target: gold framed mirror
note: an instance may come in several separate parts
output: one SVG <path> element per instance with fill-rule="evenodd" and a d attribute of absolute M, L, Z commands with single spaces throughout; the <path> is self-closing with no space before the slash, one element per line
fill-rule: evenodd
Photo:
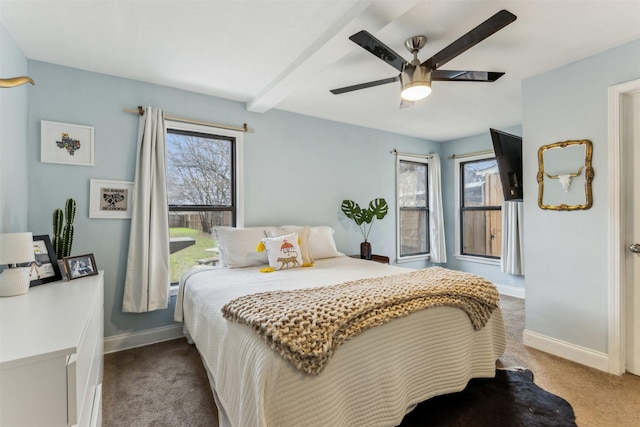
<path fill-rule="evenodd" d="M 594 172 L 591 164 L 593 147 L 591 140 L 570 140 L 541 146 L 538 151 L 538 158 L 539 168 L 537 176 L 537 181 L 539 186 L 538 199 L 538 204 L 541 209 L 560 210 L 568 210 L 589 209 L 592 205 L 592 183 Z"/>

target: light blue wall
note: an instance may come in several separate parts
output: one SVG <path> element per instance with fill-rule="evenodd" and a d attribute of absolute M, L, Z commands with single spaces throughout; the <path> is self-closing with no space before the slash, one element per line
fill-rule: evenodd
<path fill-rule="evenodd" d="M 382 221 L 376 221 L 370 236 L 374 253 L 395 257 L 395 157 L 389 153 L 395 147 L 398 151 L 421 153 L 438 152 L 440 144 L 410 137 L 298 115 L 275 110 L 262 114 L 252 114 L 251 123 L 260 131 L 246 137 L 245 153 L 247 182 L 245 200 L 247 208 L 246 225 L 260 224 L 307 223 L 312 225 L 329 224 L 336 230 L 335 238 L 338 249 L 346 253 L 359 253 L 359 247 L 362 237 L 355 225 L 341 214 L 339 207 L 343 199 L 352 199 L 362 205 L 377 197 L 384 197 L 390 205 L 390 214 Z"/>
<path fill-rule="evenodd" d="M 421 153 L 439 152 L 439 143 L 278 111 L 262 114 L 248 113 L 243 104 L 165 87 L 29 60 L 29 71 L 39 83 L 29 96 L 29 224 L 34 233 L 51 234 L 51 213 L 69 197 L 77 199 L 76 235 L 73 254 L 94 253 L 99 268 L 105 270 L 105 337 L 170 325 L 175 302 L 172 297 L 170 309 L 144 314 L 122 313 L 121 309 L 130 220 L 88 219 L 89 179 L 133 180 L 138 117 L 121 110 L 147 104 L 163 108 L 170 115 L 220 123 L 240 125 L 245 122 L 257 132 L 245 134 L 245 225 L 324 224 L 332 226 L 336 231 L 335 239 L 339 250 L 348 253 L 358 253 L 361 236 L 353 224 L 343 222 L 339 214 L 340 203 L 345 198 L 351 198 L 363 204 L 376 197 L 385 197 L 391 204 L 391 214 L 375 226 L 370 237 L 375 253 L 393 256 L 395 248 L 395 207 L 393 203 L 395 192 L 395 158 L 388 152 L 394 148 L 400 151 Z M 39 162 L 40 120 L 46 120 L 95 126 L 96 161 L 93 167 L 46 164 Z"/>
<path fill-rule="evenodd" d="M 19 232 L 28 231 L 27 214 L 28 210 L 27 159 L 27 127 L 28 93 L 31 89 L 31 84 L 8 89 L 0 89 L 0 232 Z M 4 28 L 0 24 L 0 77 L 5 78 L 27 75 L 27 59 Z"/>
<path fill-rule="evenodd" d="M 461 260 L 454 257 L 455 247 L 455 218 L 457 214 L 455 207 L 455 195 L 458 190 L 455 186 L 455 160 L 447 158 L 454 154 L 465 154 L 494 149 L 488 127 L 487 131 L 481 134 L 442 143 L 441 155 L 442 185 L 443 199 L 445 223 L 445 231 L 447 247 L 447 267 L 480 275 L 497 284 L 524 289 L 524 277 L 502 273 L 499 266 Z M 516 126 L 508 128 L 498 129 L 512 134 L 522 136 L 522 126 Z"/>
<path fill-rule="evenodd" d="M 608 231 L 609 195 L 608 144 L 608 86 L 640 78 L 640 40 L 523 81 L 524 193 L 526 288 L 526 328 L 531 331 L 600 352 L 607 352 L 608 304 L 608 277 L 611 266 L 607 265 L 609 240 Z M 558 212 L 539 209 L 537 205 L 537 151 L 540 146 L 560 141 L 589 138 L 593 143 L 593 207 L 588 210 Z"/>

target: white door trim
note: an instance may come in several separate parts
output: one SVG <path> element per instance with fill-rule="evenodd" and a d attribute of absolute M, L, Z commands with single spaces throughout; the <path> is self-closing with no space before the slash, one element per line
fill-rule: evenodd
<path fill-rule="evenodd" d="M 609 184 L 610 196 L 609 207 L 609 263 L 610 267 L 609 278 L 609 332 L 608 347 L 609 373 L 620 375 L 626 371 L 626 315 L 624 294 L 625 290 L 625 265 L 624 248 L 625 216 L 623 202 L 624 180 L 625 172 L 623 166 L 624 146 L 622 138 L 622 98 L 625 94 L 640 91 L 640 79 L 609 87 L 608 91 L 609 103 Z"/>

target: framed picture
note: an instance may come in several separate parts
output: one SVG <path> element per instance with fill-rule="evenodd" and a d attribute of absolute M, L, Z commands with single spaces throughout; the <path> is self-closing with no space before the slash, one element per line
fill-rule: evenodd
<path fill-rule="evenodd" d="M 85 166 L 94 166 L 94 127 L 41 120 L 41 162 L 46 163 L 54 163 Z"/>
<path fill-rule="evenodd" d="M 48 235 L 33 235 L 33 244 L 35 261 L 29 263 L 19 264 L 23 267 L 30 267 L 30 287 L 61 280 L 62 276 L 50 239 Z"/>
<path fill-rule="evenodd" d="M 98 273 L 93 253 L 84 255 L 63 258 L 66 272 L 69 280 L 90 276 L 99 274 Z"/>
<path fill-rule="evenodd" d="M 91 179 L 90 186 L 90 207 L 89 218 L 101 218 L 122 219 L 131 218 L 133 197 L 133 182 Z"/>

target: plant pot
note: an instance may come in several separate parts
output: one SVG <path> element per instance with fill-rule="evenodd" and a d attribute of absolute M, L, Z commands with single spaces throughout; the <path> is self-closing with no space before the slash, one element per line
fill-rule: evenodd
<path fill-rule="evenodd" d="M 58 264 L 61 274 L 63 280 L 67 279 L 66 269 L 65 268 L 64 261 L 62 260 L 57 260 Z"/>
<path fill-rule="evenodd" d="M 365 240 L 365 241 L 361 243 L 360 248 L 360 255 L 361 259 L 371 260 L 372 251 L 370 242 L 369 242 Z"/>

